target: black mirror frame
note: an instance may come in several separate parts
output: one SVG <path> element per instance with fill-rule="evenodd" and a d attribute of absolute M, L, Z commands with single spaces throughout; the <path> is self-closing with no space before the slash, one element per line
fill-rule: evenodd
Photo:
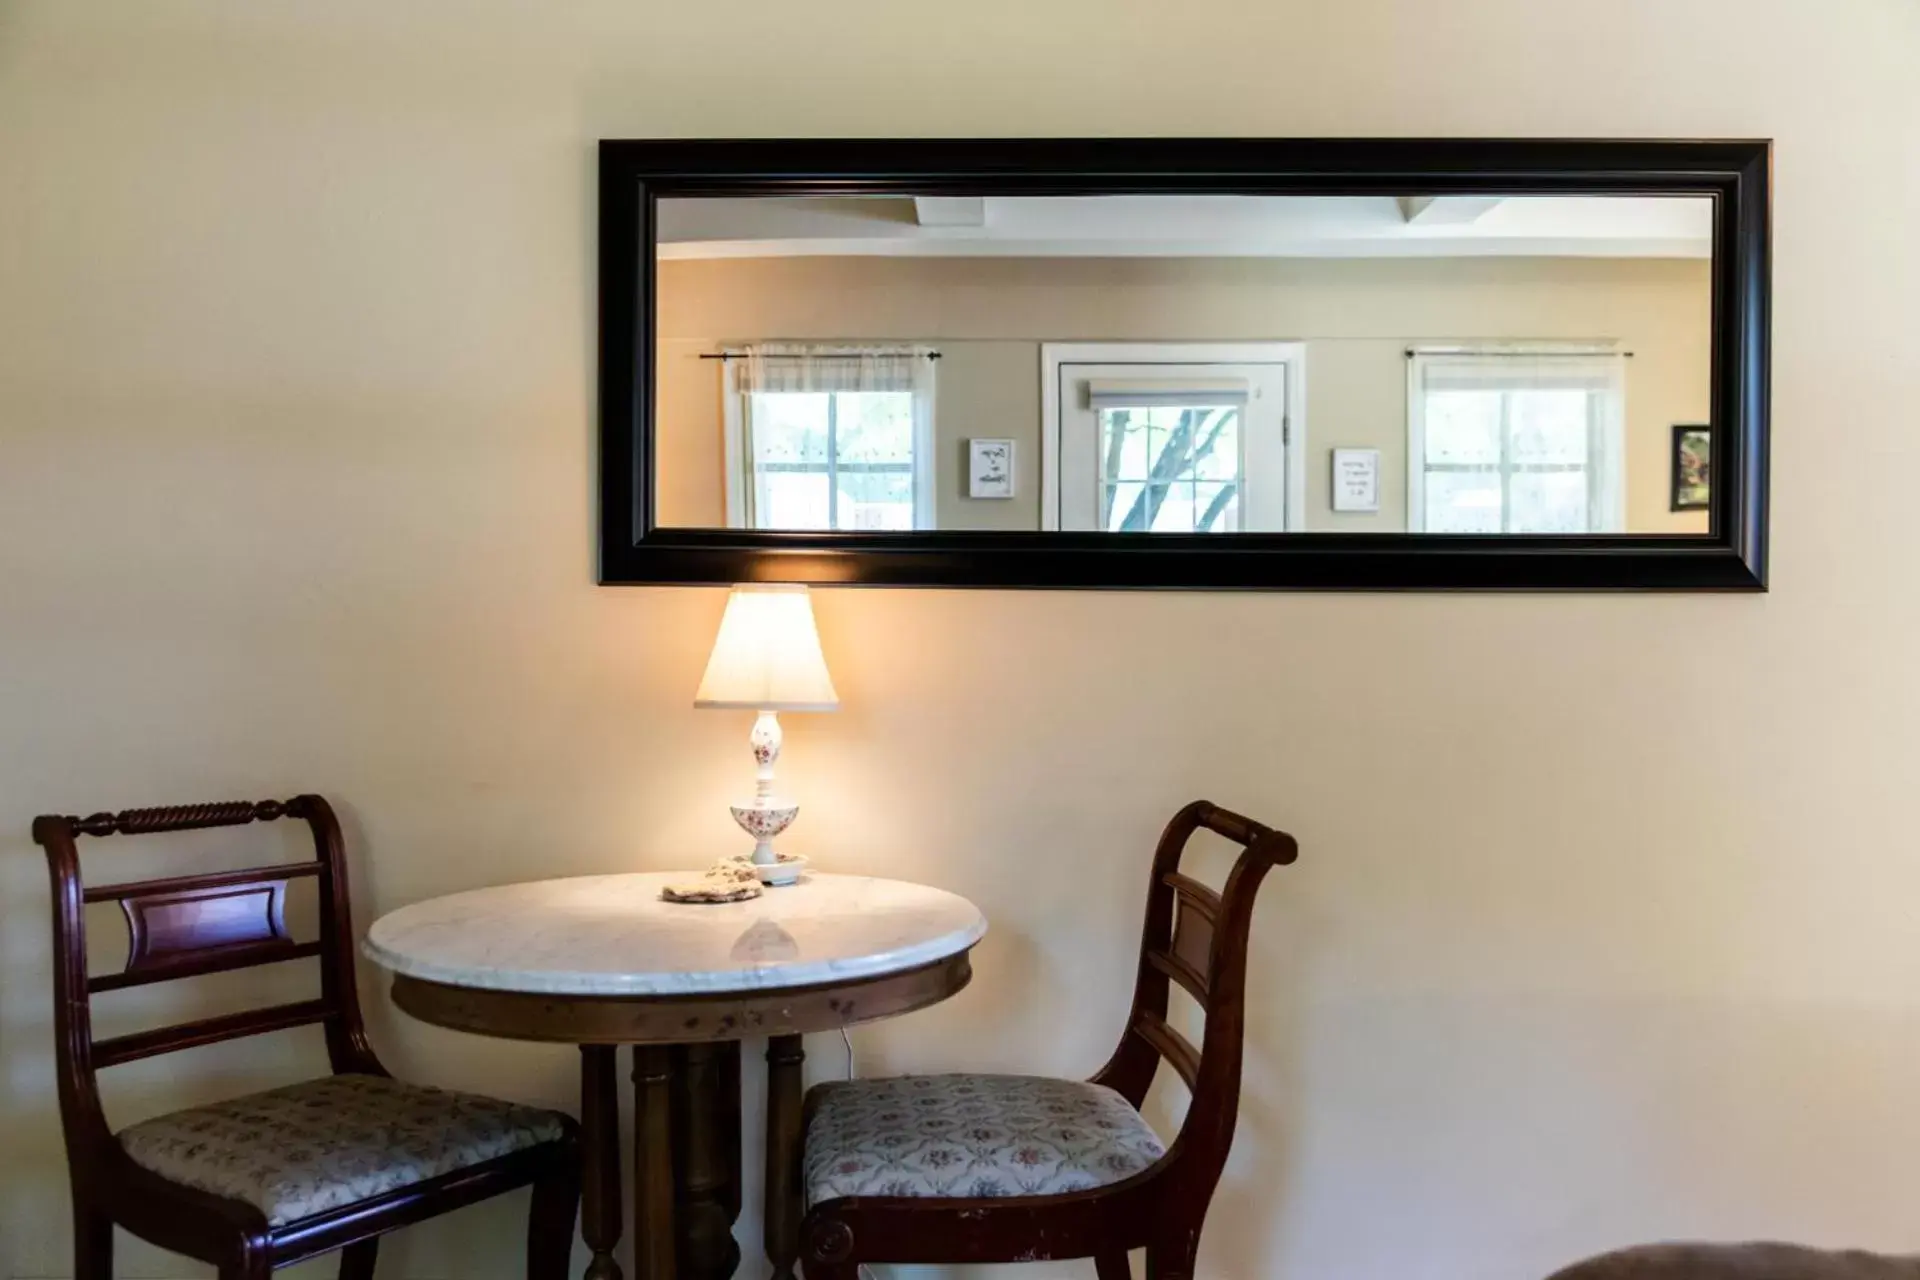
<path fill-rule="evenodd" d="M 1132 139 L 602 141 L 599 173 L 600 406 L 599 581 L 603 584 L 720 584 L 771 581 L 875 586 L 1136 589 L 1765 590 L 1768 468 L 1770 143 L 1762 140 Z M 1709 535 L 1520 536 L 1297 533 L 1214 535 L 948 531 L 891 534 L 662 528 L 655 523 L 652 466 L 656 200 L 674 196 L 890 194 L 1270 193 L 1343 195 L 1423 193 L 1710 195 L 1714 198 L 1711 416 L 1716 430 Z"/>

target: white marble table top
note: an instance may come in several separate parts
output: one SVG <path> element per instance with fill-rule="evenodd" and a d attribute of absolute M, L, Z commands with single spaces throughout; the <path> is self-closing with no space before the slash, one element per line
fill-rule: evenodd
<path fill-rule="evenodd" d="M 973 902 L 945 891 L 904 881 L 810 873 L 795 885 L 770 888 L 754 900 L 723 904 L 672 903 L 659 899 L 663 883 L 689 878 L 686 871 L 593 876 L 504 885 L 458 893 L 398 909 L 375 920 L 362 947 L 367 958 L 398 974 L 456 986 L 538 993 L 593 995 L 675 995 L 753 991 L 869 977 L 908 970 L 968 950 L 986 933 L 986 920 Z"/>

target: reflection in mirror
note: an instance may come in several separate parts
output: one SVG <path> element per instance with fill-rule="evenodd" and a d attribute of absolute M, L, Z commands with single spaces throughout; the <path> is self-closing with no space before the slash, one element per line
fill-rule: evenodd
<path fill-rule="evenodd" d="M 1712 200 L 1672 196 L 1174 196 L 662 199 L 659 206 L 655 499 L 659 525 L 783 530 L 1040 530 L 1185 533 L 1707 534 L 1703 476 L 1685 477 L 1693 505 L 1678 503 L 1676 424 L 1709 435 Z"/>

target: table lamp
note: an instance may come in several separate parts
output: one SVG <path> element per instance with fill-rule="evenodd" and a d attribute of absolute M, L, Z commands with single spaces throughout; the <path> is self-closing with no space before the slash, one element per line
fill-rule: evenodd
<path fill-rule="evenodd" d="M 773 849 L 773 839 L 790 825 L 798 814 L 798 805 L 774 795 L 774 768 L 781 751 L 782 733 L 777 716 L 779 711 L 836 711 L 838 699 L 822 653 L 807 589 L 804 585 L 736 585 L 730 593 L 713 649 L 696 695 L 695 708 L 758 712 L 749 739 L 757 767 L 755 793 L 751 803 L 729 806 L 734 819 L 756 842 L 751 859 L 767 884 L 791 883 L 800 874 L 800 863 L 792 861 L 790 872 Z"/>

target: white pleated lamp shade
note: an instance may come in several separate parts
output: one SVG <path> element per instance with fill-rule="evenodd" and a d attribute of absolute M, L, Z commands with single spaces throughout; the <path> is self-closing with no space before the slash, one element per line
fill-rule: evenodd
<path fill-rule="evenodd" d="M 715 643 L 695 699 L 695 708 L 815 712 L 836 711 L 839 702 L 821 648 L 807 589 L 804 585 L 753 585 L 736 585 L 730 593 Z"/>

